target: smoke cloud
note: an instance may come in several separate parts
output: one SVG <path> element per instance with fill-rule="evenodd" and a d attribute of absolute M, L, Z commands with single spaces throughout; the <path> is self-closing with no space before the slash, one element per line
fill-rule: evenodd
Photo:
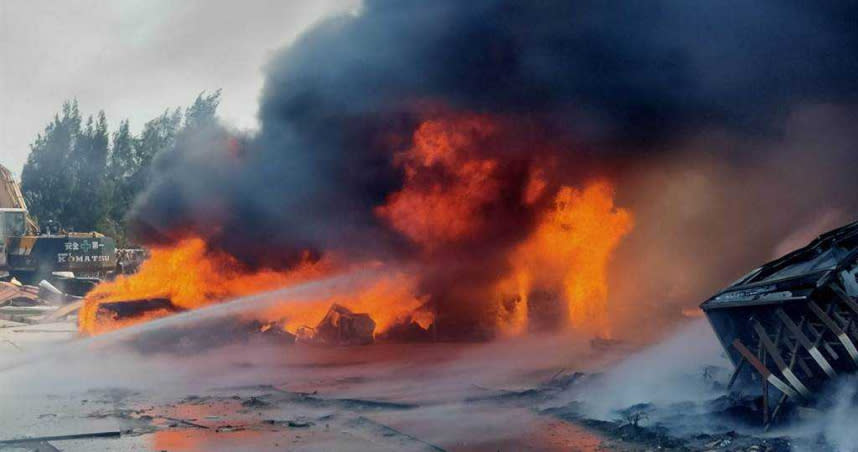
<path fill-rule="evenodd" d="M 472 144 L 476 156 L 503 162 L 497 200 L 480 207 L 478 215 L 488 220 L 479 240 L 459 242 L 455 252 L 432 254 L 430 261 L 446 269 L 446 262 L 480 262 L 460 265 L 457 280 L 481 281 L 505 271 L 497 258 L 533 228 L 535 210 L 548 199 L 529 205 L 522 201 L 528 181 L 523 175 L 538 162 L 551 161 L 549 183 L 577 185 L 594 177 L 609 177 L 617 183 L 618 204 L 634 211 L 636 228 L 619 249 L 611 273 L 611 305 L 615 315 L 645 335 L 774 253 L 785 240 L 849 219 L 856 206 L 851 171 L 857 162 L 853 104 L 858 96 L 858 32 L 853 25 L 858 9 L 836 2 L 808 5 L 785 1 L 735 1 L 699 4 L 679 1 L 634 2 L 367 1 L 357 13 L 324 20 L 268 62 L 259 111 L 261 129 L 255 136 L 236 139 L 224 129 L 204 131 L 181 142 L 176 150 L 159 158 L 150 187 L 138 201 L 130 220 L 144 243 L 196 234 L 250 266 L 286 268 L 310 253 L 332 252 L 375 258 L 414 256 L 416 245 L 377 214 L 379 208 L 406 184 L 407 167 L 396 161 L 397 153 L 414 147 L 415 130 L 423 120 L 460 114 L 489 115 L 504 132 Z M 451 285 L 449 272 L 439 278 L 427 271 L 426 290 L 457 299 L 470 294 L 470 287 Z M 447 183 L 442 170 L 434 183 Z M 642 314 L 652 321 L 639 325 Z"/>

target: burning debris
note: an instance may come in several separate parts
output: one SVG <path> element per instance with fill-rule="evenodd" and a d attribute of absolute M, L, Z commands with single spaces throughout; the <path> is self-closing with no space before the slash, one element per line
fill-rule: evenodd
<path fill-rule="evenodd" d="M 839 374 L 854 372 L 858 363 L 858 280 L 858 221 L 823 234 L 807 246 L 757 268 L 701 305 L 724 348 L 736 368 L 729 386 L 737 383 L 758 388 L 762 397 L 764 423 L 774 422 L 786 402 L 807 403 L 815 401 L 823 386 Z"/>
<path fill-rule="evenodd" d="M 22 202 L 3 213 L 12 233 L 3 243 L 9 272 L 38 279 L 57 270 L 72 270 L 114 280 L 51 280 L 38 288 L 0 285 L 0 314 L 15 327 L 72 315 L 79 306 L 77 330 L 84 339 L 59 352 L 75 357 L 7 365 L 11 373 L 90 383 L 132 384 L 140 369 L 155 370 L 139 383 L 167 390 L 252 382 L 252 394 L 149 399 L 88 413 L 121 419 L 159 438 L 157 448 L 175 450 L 187 430 L 228 436 L 314 434 L 317 448 L 369 436 L 354 449 L 465 447 L 484 424 L 507 431 L 533 418 L 569 421 L 651 448 L 777 450 L 789 444 L 722 431 L 723 414 L 762 414 L 765 425 L 791 415 L 790 406 L 813 402 L 832 378 L 858 368 L 858 223 L 825 234 L 808 246 L 763 266 L 701 305 L 736 370 L 716 391 L 708 367 L 706 401 L 679 399 L 679 384 L 665 383 L 661 362 L 641 357 L 601 381 L 608 390 L 592 391 L 599 376 L 564 373 L 572 359 L 599 367 L 614 356 L 638 351 L 632 320 L 649 340 L 680 321 L 681 308 L 738 265 L 759 260 L 803 232 L 855 212 L 856 74 L 856 9 L 763 0 L 732 8 L 713 2 L 512 2 L 503 0 L 426 2 L 366 0 L 353 12 L 317 22 L 266 63 L 256 131 L 244 133 L 215 119 L 218 94 L 192 107 L 173 127 L 167 113 L 137 140 L 117 132 L 110 147 L 105 118 L 98 120 L 99 140 L 75 132 L 66 137 L 60 116 L 35 142 L 28 165 L 46 191 L 66 185 L 73 200 L 95 188 L 113 194 L 100 214 L 111 221 L 89 223 L 114 229 L 124 217 L 129 240 L 150 250 L 115 250 L 115 242 L 96 233 L 35 236 Z M 47 213 L 79 216 L 76 202 L 29 195 Z M 658 422 L 694 417 L 694 433 L 670 431 Z M 104 170 L 123 183 L 103 183 L 76 168 Z M 327 285 L 331 278 L 367 274 L 364 281 Z M 448 436 L 444 424 L 463 424 L 461 437 Z M 752 214 L 755 226 L 736 229 L 736 220 Z M 594 397 L 604 404 L 590 412 L 578 409 Z M 698 431 L 710 419 L 717 420 L 718 433 Z M 486 449 L 517 449 L 508 444 L 476 443 Z M 87 156 L 97 153 L 111 164 L 88 164 Z M 377 393 L 376 400 L 349 398 L 360 393 Z M 192 110 L 205 110 L 206 121 L 195 121 Z M 484 390 L 486 383 L 521 388 Z M 392 419 L 422 411 L 427 418 Z M 222 405 L 209 413 L 203 399 Z M 672 397 L 657 401 L 653 387 Z M 190 351 L 178 359 L 164 350 Z M 649 377 L 657 383 L 627 388 Z M 612 419 L 595 418 L 602 407 Z M 51 160 L 62 152 L 75 159 Z"/>
<path fill-rule="evenodd" d="M 428 262 L 351 262 L 331 255 L 317 260 L 308 255 L 300 265 L 285 270 L 249 268 L 227 253 L 211 249 L 202 238 L 186 239 L 173 246 L 156 246 L 136 274 L 118 277 L 115 282 L 102 284 L 88 296 L 79 322 L 83 333 L 96 334 L 129 324 L 248 295 L 292 286 L 339 272 L 364 268 L 400 267 L 393 271 L 382 271 L 376 282 L 354 293 L 334 294 L 329 299 L 308 300 L 262 314 L 264 321 L 286 319 L 287 328 L 296 335 L 300 326 L 313 325 L 330 316 L 329 308 L 334 304 L 353 312 L 365 312 L 376 325 L 369 335 L 425 340 L 430 328 L 433 336 L 489 337 L 521 334 L 530 329 L 559 330 L 571 325 L 580 329 L 610 334 L 605 316 L 607 267 L 612 251 L 631 227 L 630 213 L 614 206 L 611 185 L 600 181 L 581 190 L 563 186 L 551 202 L 545 199 L 544 212 L 534 218 L 537 227 L 517 245 L 502 246 L 502 256 L 497 256 L 500 273 L 474 274 L 475 256 L 461 255 L 463 242 L 495 226 L 478 219 L 477 208 L 460 219 L 465 222 L 445 232 L 444 226 L 431 224 L 440 213 L 433 210 L 456 205 L 462 200 L 458 194 L 422 193 L 423 187 L 406 188 L 391 201 L 393 206 L 404 201 L 402 196 L 441 197 L 428 203 L 429 210 L 423 212 L 402 208 L 403 223 L 394 223 L 408 234 L 427 234 L 423 244 Z M 114 317 L 99 315 L 100 304 L 134 303 L 151 315 L 123 315 L 124 321 L 117 324 Z M 427 289 L 425 278 L 441 278 L 432 286 L 455 276 L 456 271 L 473 278 L 474 286 L 461 293 L 445 293 L 467 283 L 459 281 L 440 292 Z M 172 310 L 149 309 L 140 300 L 169 299 Z M 465 265 L 437 266 L 449 259 L 464 259 Z M 382 218 L 390 218 L 399 207 L 379 211 Z M 532 197 L 540 193 L 545 181 L 534 182 Z M 424 153 L 457 151 L 443 146 L 438 149 L 422 149 Z M 433 139 L 453 139 L 444 135 Z"/>
<path fill-rule="evenodd" d="M 285 271 L 248 269 L 228 254 L 208 250 L 205 242 L 199 239 L 189 239 L 174 246 L 153 248 L 149 259 L 143 263 L 136 274 L 118 277 L 114 282 L 102 284 L 87 296 L 79 321 L 81 331 L 87 334 L 98 334 L 137 322 L 161 317 L 184 310 L 191 310 L 236 298 L 294 286 L 354 268 L 354 265 L 338 264 L 333 258 L 306 262 L 298 267 Z M 269 307 L 257 314 L 257 319 L 263 323 L 282 322 L 284 328 L 295 334 L 299 327 L 317 324 L 324 318 L 332 305 L 337 304 L 353 311 L 367 313 L 376 324 L 375 333 L 383 332 L 394 325 L 411 319 L 427 326 L 432 323 L 432 316 L 424 309 L 425 301 L 415 295 L 414 280 L 401 272 L 388 272 L 366 285 L 341 293 L 333 293 L 320 299 L 283 303 L 277 307 Z M 123 322 L 112 322 L 111 317 L 98 315 L 100 305 L 107 303 L 137 303 L 155 299 L 169 300 L 171 308 L 166 310 L 150 310 L 147 315 L 121 319 Z"/>
<path fill-rule="evenodd" d="M 364 313 L 356 314 L 342 306 L 334 304 L 322 320 L 315 328 L 305 327 L 298 328 L 297 341 L 305 343 L 332 345 L 364 345 L 373 343 L 374 339 L 375 323 L 369 315 Z"/>
<path fill-rule="evenodd" d="M 98 322 L 103 324 L 128 323 L 135 323 L 144 319 L 162 317 L 169 314 L 180 312 L 183 310 L 177 308 L 169 299 L 158 298 L 154 299 L 132 300 L 125 300 L 117 302 L 108 302 L 99 304 L 95 315 Z"/>

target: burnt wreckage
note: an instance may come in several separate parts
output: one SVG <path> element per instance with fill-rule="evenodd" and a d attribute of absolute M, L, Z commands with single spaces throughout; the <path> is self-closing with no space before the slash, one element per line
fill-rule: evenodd
<path fill-rule="evenodd" d="M 858 283 L 858 221 L 819 236 L 807 246 L 757 268 L 705 302 L 701 306 L 728 356 L 736 368 L 730 382 L 731 388 L 737 380 L 761 383 L 764 424 L 770 423 L 787 400 L 791 399 L 799 403 L 811 401 L 825 383 L 839 373 L 855 372 L 858 368 Z"/>

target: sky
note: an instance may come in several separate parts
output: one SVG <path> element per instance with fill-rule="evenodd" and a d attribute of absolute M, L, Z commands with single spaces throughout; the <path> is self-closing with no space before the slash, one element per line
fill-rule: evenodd
<path fill-rule="evenodd" d="M 221 0 L 113 0 L 109 2 L 93 0 L 0 0 L 0 163 L 19 175 L 28 154 L 30 145 L 66 100 L 76 98 L 85 116 L 104 109 L 113 130 L 121 119 L 130 119 L 132 130 L 139 131 L 144 123 L 170 108 L 189 105 L 201 91 L 223 90 L 220 112 L 225 122 L 239 129 L 256 128 L 257 99 L 263 82 L 263 67 L 274 52 L 292 41 L 303 31 L 327 15 L 352 11 L 359 7 L 359 0 L 316 0 L 308 1 L 244 0 L 240 2 Z"/>

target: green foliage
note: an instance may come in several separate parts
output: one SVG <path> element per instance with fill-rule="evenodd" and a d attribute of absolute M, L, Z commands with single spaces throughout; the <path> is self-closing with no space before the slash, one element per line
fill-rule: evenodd
<path fill-rule="evenodd" d="M 198 129 L 216 122 L 216 111 L 220 101 L 221 91 L 219 88 L 212 94 L 208 95 L 204 92 L 199 94 L 192 105 L 185 110 L 185 126 L 189 129 Z"/>
<path fill-rule="evenodd" d="M 63 103 L 62 113 L 55 116 L 45 129 L 44 133 L 37 136 L 22 172 L 22 188 L 34 219 L 60 218 L 65 214 L 69 200 L 69 190 L 72 185 L 72 173 L 67 170 L 71 151 L 81 131 L 81 120 L 77 101 Z"/>
<path fill-rule="evenodd" d="M 117 129 L 111 134 L 106 116 L 103 111 L 83 122 L 77 100 L 63 103 L 62 109 L 35 139 L 22 173 L 22 188 L 33 218 L 43 223 L 52 220 L 57 221 L 68 230 L 81 231 L 96 230 L 116 238 L 121 247 L 127 245 L 125 217 L 137 196 L 144 190 L 149 182 L 152 162 L 159 153 L 172 152 L 178 137 L 194 129 L 217 122 L 216 113 L 222 91 L 218 90 L 212 94 L 200 93 L 189 108 L 169 110 L 146 123 L 138 136 L 134 136 L 127 120 L 120 122 Z"/>

